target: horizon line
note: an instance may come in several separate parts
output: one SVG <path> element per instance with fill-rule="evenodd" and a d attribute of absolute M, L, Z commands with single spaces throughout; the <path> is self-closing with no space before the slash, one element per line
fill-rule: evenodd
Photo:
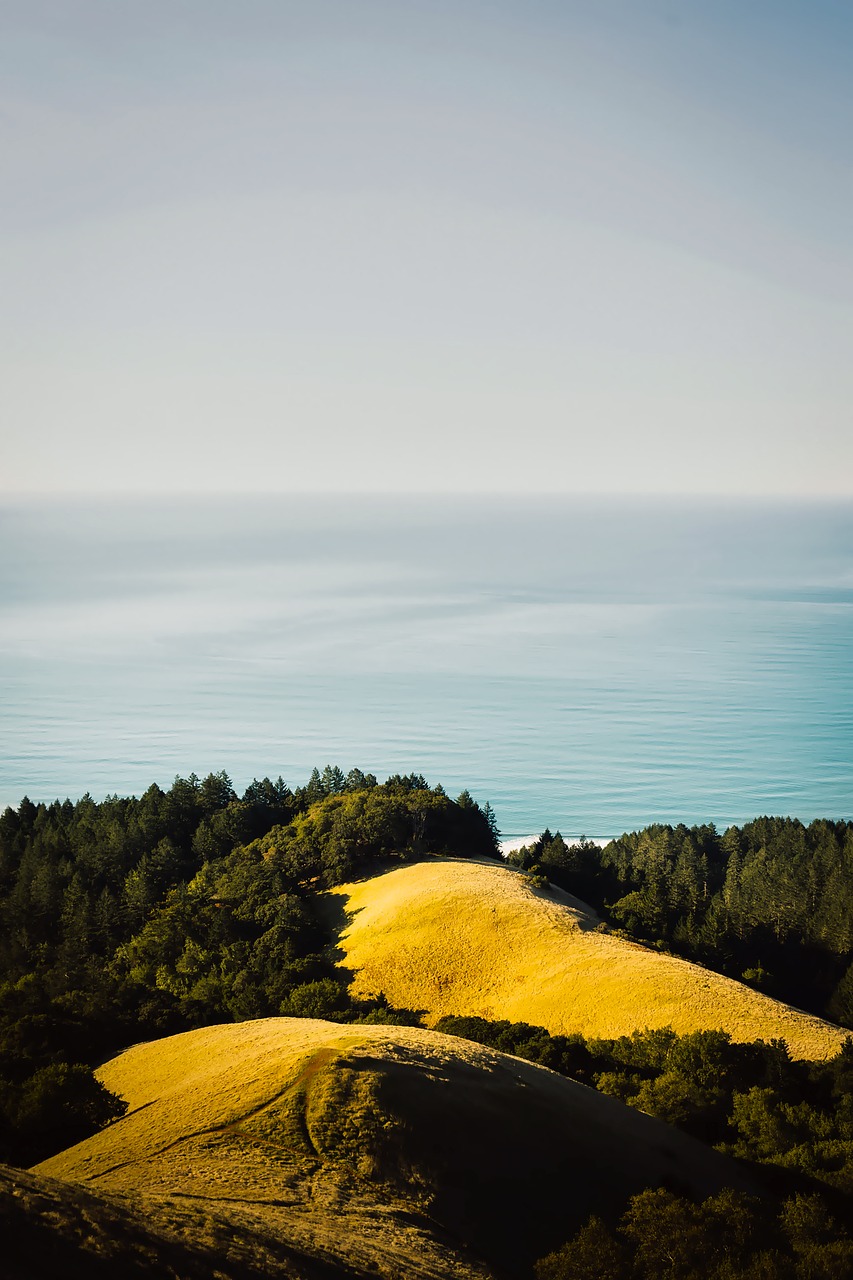
<path fill-rule="evenodd" d="M 823 504 L 853 503 L 853 491 L 808 492 L 776 491 L 577 489 L 411 489 L 400 487 L 384 489 L 167 489 L 136 489 L 0 490 L 0 504 L 42 501 L 90 502 L 210 501 L 229 499 L 261 500 L 306 499 L 389 500 L 400 499 L 458 500 L 600 500 L 744 502 Z"/>

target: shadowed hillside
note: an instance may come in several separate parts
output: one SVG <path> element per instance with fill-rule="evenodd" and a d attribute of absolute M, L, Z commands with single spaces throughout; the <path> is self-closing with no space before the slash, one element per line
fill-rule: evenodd
<path fill-rule="evenodd" d="M 639 1029 L 670 1026 L 678 1033 L 723 1027 L 737 1042 L 784 1037 L 794 1058 L 821 1060 L 838 1053 L 848 1033 L 698 965 L 645 948 L 599 930 L 599 920 L 589 906 L 558 890 L 533 891 L 519 874 L 505 867 L 444 859 L 405 867 L 341 888 L 351 922 L 342 934 L 343 965 L 354 972 L 353 995 L 364 997 L 382 992 L 393 1005 L 425 1010 L 432 1019 L 452 1013 L 538 1024 L 555 1033 L 578 1032 L 588 1037 L 623 1035 Z"/>
<path fill-rule="evenodd" d="M 309 1256 L 266 1234 L 259 1222 L 250 1236 L 237 1236 L 227 1223 L 212 1218 L 205 1203 L 171 1201 L 158 1206 L 147 1201 L 144 1207 L 76 1185 L 0 1164 L 0 1235 L 4 1243 L 0 1272 L 5 1280 L 156 1280 L 262 1280 L 274 1275 L 281 1280 L 352 1280 L 353 1271 Z"/>
<path fill-rule="evenodd" d="M 433 1277 L 520 1274 L 545 1247 L 559 1245 L 592 1211 L 617 1212 L 629 1194 L 662 1184 L 704 1197 L 725 1185 L 746 1186 L 738 1166 L 665 1125 L 549 1071 L 463 1041 L 419 1029 L 339 1025 L 307 1020 L 271 1019 L 194 1031 L 133 1048 L 98 1070 L 99 1079 L 129 1103 L 128 1115 L 95 1136 L 39 1166 L 38 1171 L 114 1195 L 159 1217 L 172 1205 L 203 1205 L 222 1233 L 261 1234 L 307 1256 L 363 1273 Z"/>

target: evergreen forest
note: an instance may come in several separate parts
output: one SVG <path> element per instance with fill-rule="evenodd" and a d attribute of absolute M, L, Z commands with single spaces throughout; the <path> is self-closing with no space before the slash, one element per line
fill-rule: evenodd
<path fill-rule="evenodd" d="M 238 798 L 226 773 L 177 779 L 167 792 L 153 785 L 142 796 L 35 805 L 27 799 L 0 815 L 0 1159 L 28 1166 L 81 1139 L 118 1114 L 121 1105 L 96 1082 L 90 1068 L 128 1045 L 209 1024 L 279 1015 L 404 1021 L 418 1018 L 351 1001 L 331 943 L 339 926 L 319 892 L 397 862 L 437 855 L 498 857 L 497 830 L 490 806 L 481 809 L 466 791 L 454 801 L 419 775 L 395 776 L 380 785 L 372 775 L 328 767 L 292 791 L 280 780 L 255 782 Z"/>

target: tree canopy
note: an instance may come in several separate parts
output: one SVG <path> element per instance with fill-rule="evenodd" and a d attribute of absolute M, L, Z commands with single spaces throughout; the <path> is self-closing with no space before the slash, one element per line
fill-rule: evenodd
<path fill-rule="evenodd" d="M 152 785 L 142 796 L 35 805 L 27 798 L 0 816 L 0 1159 L 30 1161 L 66 1144 L 67 1134 L 110 1118 L 116 1100 L 105 1099 L 88 1067 L 130 1042 L 216 1022 L 276 1015 L 404 1020 L 414 1015 L 389 1011 L 383 1001 L 353 1002 L 331 949 L 336 924 L 318 892 L 396 862 L 435 856 L 498 856 L 494 820 L 466 792 L 455 802 L 419 775 L 395 776 L 380 785 L 372 774 L 328 766 L 313 771 L 306 785 L 292 790 L 280 779 L 255 781 L 238 797 L 226 772 L 176 779 L 168 792 Z"/>

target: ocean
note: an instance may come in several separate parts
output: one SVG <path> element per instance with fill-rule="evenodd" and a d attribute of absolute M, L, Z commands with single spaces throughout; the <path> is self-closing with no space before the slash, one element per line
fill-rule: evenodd
<path fill-rule="evenodd" d="M 138 794 L 154 781 L 167 788 L 175 775 L 226 770 L 239 791 L 254 777 L 282 775 L 293 787 L 326 762 L 386 775 L 411 771 L 492 804 L 507 840 L 549 828 L 603 839 L 656 821 L 729 824 L 764 814 L 853 818 L 853 504 L 649 499 L 446 497 L 300 497 L 5 501 L 0 513 L 0 805 L 91 795 Z"/>

